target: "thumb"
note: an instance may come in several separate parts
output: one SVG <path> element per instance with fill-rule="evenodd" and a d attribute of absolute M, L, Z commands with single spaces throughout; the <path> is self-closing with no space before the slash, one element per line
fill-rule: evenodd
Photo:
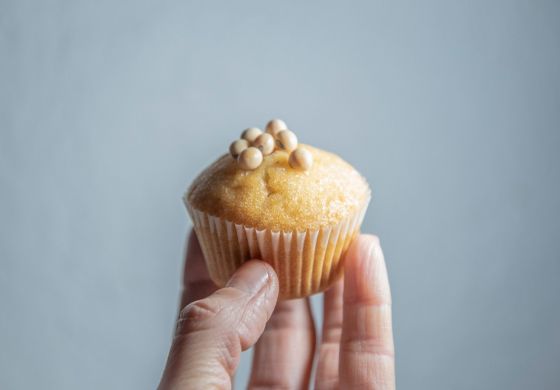
<path fill-rule="evenodd" d="M 266 323 L 273 311 L 278 297 L 278 279 L 271 266 L 261 261 L 253 260 L 243 264 L 230 279 L 226 286 L 206 298 L 191 303 L 181 310 L 177 323 L 177 328 L 160 385 L 159 389 L 192 389 L 207 388 L 230 389 L 232 377 L 238 365 L 241 351 L 248 349 L 256 342 L 264 330 Z"/>

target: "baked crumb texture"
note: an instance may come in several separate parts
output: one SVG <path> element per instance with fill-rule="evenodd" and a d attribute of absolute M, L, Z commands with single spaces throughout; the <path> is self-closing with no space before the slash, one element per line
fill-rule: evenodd
<path fill-rule="evenodd" d="M 369 188 L 364 178 L 350 165 L 336 155 L 305 145 L 306 149 L 312 153 L 314 164 L 308 171 L 292 169 L 288 162 L 289 154 L 282 150 L 277 150 L 267 157 L 257 169 L 250 171 L 243 170 L 229 154 L 221 157 L 200 174 L 194 181 L 185 196 L 185 201 L 192 207 L 214 216 L 222 218 L 237 224 L 276 231 L 300 231 L 318 228 L 335 224 L 356 211 L 369 196 Z"/>

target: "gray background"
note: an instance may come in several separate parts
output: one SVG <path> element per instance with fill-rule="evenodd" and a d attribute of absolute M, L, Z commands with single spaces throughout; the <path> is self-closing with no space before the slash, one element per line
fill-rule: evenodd
<path fill-rule="evenodd" d="M 381 235 L 393 288 L 398 380 L 400 389 L 558 389 L 560 385 L 560 79 L 560 2 L 550 1 L 239 2 L 191 1 L 0 1 L 0 389 L 148 389 L 156 386 L 165 359 L 175 314 L 184 237 L 189 223 L 181 202 L 182 192 L 198 171 L 222 152 L 244 127 L 263 124 L 271 117 L 283 117 L 304 141 L 338 153 L 356 166 L 372 183 L 374 198 L 363 229 Z M 245 355 L 237 382 L 245 382 L 249 361 Z"/>

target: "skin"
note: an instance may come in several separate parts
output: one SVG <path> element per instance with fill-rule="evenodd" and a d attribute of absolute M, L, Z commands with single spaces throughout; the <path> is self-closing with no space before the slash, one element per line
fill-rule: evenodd
<path fill-rule="evenodd" d="M 324 316 L 320 342 L 316 346 L 316 332 L 308 298 L 277 302 L 278 282 L 273 269 L 267 264 L 258 260 L 247 261 L 232 277 L 225 288 L 217 289 L 210 280 L 196 236 L 191 232 L 187 246 L 183 288 L 176 330 L 159 389 L 231 389 L 233 376 L 239 363 L 240 353 L 254 345 L 254 354 L 249 389 L 307 389 L 313 381 L 315 389 L 395 389 L 394 351 L 391 320 L 391 294 L 383 255 L 377 236 L 361 235 L 352 244 L 346 256 L 344 277 L 324 294 Z M 311 368 L 315 358 L 317 362 L 316 377 L 311 379 Z"/>

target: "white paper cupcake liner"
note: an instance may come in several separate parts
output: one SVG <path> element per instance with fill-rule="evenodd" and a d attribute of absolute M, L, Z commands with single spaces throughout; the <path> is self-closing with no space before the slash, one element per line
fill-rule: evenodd
<path fill-rule="evenodd" d="M 252 259 L 260 259 L 269 263 L 276 271 L 280 285 L 280 299 L 289 299 L 307 296 L 322 291 L 331 285 L 342 273 L 342 260 L 351 242 L 358 234 L 370 200 L 369 195 L 362 206 L 355 212 L 337 224 L 316 229 L 309 229 L 302 231 L 276 231 L 265 229 L 261 230 L 236 223 L 210 215 L 187 204 L 187 208 L 190 215 L 205 258 L 210 276 L 219 287 L 224 286 L 235 271 L 243 262 Z"/>

